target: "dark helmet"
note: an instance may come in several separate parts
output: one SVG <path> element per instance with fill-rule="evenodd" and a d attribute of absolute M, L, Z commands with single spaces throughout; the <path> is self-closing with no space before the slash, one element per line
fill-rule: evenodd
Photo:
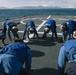
<path fill-rule="evenodd" d="M 65 22 L 61 24 L 60 29 L 62 31 L 67 31 L 68 27 L 67 28 L 67 23 Z"/>
<path fill-rule="evenodd" d="M 18 30 L 17 26 L 13 26 L 11 30 L 17 32 Z"/>
<path fill-rule="evenodd" d="M 73 32 L 73 38 L 75 38 L 76 40 L 76 30 L 74 31 Z"/>

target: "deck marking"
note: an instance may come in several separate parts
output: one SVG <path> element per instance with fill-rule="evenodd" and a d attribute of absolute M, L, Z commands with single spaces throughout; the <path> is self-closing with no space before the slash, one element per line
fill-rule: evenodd
<path fill-rule="evenodd" d="M 49 18 L 50 20 L 51 15 L 50 14 L 47 18 L 47 20 L 45 20 L 36 28 L 37 32 L 44 24 Z"/>
<path fill-rule="evenodd" d="M 38 32 L 38 34 L 43 34 L 45 32 Z M 24 33 L 24 31 L 17 31 L 20 33 Z M 62 35 L 62 33 L 57 33 L 57 35 Z M 53 34 L 51 32 L 47 34 Z"/>

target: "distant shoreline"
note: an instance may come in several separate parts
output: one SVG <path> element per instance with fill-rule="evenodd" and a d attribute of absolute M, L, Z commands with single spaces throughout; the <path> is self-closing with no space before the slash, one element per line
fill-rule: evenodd
<path fill-rule="evenodd" d="M 43 9 L 48 10 L 49 9 L 50 10 L 54 9 L 57 10 L 61 9 L 62 10 L 66 9 L 67 10 L 71 9 L 72 10 L 76 10 L 76 8 L 36 8 L 30 7 L 26 8 L 28 7 L 22 8 L 4 8 L 6 7 L 2 8 L 0 6 L 0 10 L 41 10 L 39 9 L 45 10 Z"/>
<path fill-rule="evenodd" d="M 76 8 L 63 8 L 65 7 L 61 8 L 63 7 L 53 6 L 23 6 L 19 7 L 0 7 L 0 9 L 76 9 Z"/>

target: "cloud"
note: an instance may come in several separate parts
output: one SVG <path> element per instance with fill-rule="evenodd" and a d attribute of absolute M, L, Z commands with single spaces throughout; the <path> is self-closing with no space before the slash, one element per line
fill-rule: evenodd
<path fill-rule="evenodd" d="M 76 8 L 76 0 L 71 0 L 66 3 L 68 3 L 68 7 L 75 8 Z"/>
<path fill-rule="evenodd" d="M 5 6 L 9 5 L 10 2 L 7 0 L 8 1 L 4 0 L 6 1 L 0 0 L 0 6 Z"/>
<path fill-rule="evenodd" d="M 76 8 L 76 0 L 0 0 L 0 8 L 2 6 L 7 7 L 11 7 L 9 8 L 13 7 L 26 6 L 41 6 L 39 5 L 44 6 L 57 6 L 67 8 L 65 7 L 70 8 Z"/>

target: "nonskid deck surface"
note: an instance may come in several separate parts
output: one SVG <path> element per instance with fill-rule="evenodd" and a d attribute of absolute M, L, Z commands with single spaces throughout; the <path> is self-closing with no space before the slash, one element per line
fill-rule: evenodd
<path fill-rule="evenodd" d="M 43 24 L 49 19 L 54 19 L 56 21 L 57 29 L 58 40 L 59 40 L 61 36 L 61 32 L 59 28 L 60 24 L 66 20 L 71 19 L 76 20 L 76 16 L 64 16 L 58 15 L 60 16 L 56 15 L 42 15 L 38 16 L 34 15 L 36 16 L 30 16 L 26 17 L 28 16 L 12 19 L 12 20 L 16 22 L 20 22 L 23 23 L 18 25 L 19 30 L 18 33 L 20 37 L 21 38 L 22 38 L 25 27 L 25 23 L 29 20 L 33 20 L 35 22 L 36 26 L 36 28 L 38 32 L 40 38 L 39 39 L 35 38 L 36 39 L 30 39 L 28 43 L 26 44 L 31 48 L 32 54 L 32 68 L 31 75 L 55 75 L 57 70 L 57 64 L 58 56 L 60 48 L 61 47 L 63 43 L 59 43 L 55 41 L 51 40 L 51 30 L 49 34 L 48 34 L 46 39 L 41 39 L 41 38 L 43 34 L 43 30 L 44 32 L 43 28 Z M 8 38 L 8 36 L 5 41 L 6 44 L 9 44 L 10 42 Z M 0 29 L 2 26 L 2 22 L 4 21 L 0 21 Z M 1 47 L 3 47 L 1 43 L 1 39 L 0 42 Z M 66 69 L 68 68 L 68 64 L 67 63 Z"/>

